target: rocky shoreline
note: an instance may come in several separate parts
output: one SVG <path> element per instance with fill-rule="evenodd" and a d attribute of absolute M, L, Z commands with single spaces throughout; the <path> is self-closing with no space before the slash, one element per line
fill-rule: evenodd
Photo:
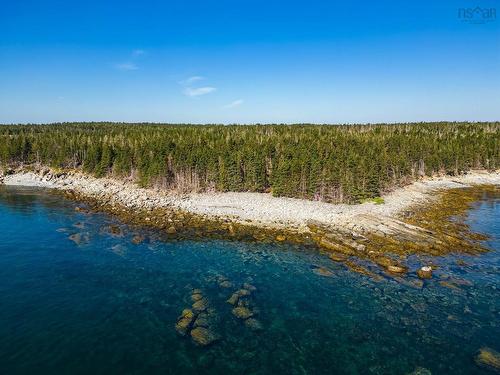
<path fill-rule="evenodd" d="M 53 189 L 81 202 L 85 202 L 91 209 L 109 212 L 132 224 L 151 226 L 165 231 L 167 235 L 174 237 L 205 236 L 279 242 L 287 241 L 315 245 L 330 256 L 332 260 L 343 262 L 355 271 L 371 275 L 371 270 L 351 261 L 351 257 L 367 259 L 391 274 L 403 274 L 408 271 L 403 259 L 411 253 L 423 253 L 437 255 L 454 251 L 458 248 L 466 252 L 478 252 L 483 250 L 479 242 L 481 236 L 470 233 L 463 223 L 452 223 L 448 217 L 464 214 L 473 201 L 486 192 L 497 193 L 500 185 L 500 172 L 475 171 L 461 176 L 447 176 L 421 180 L 384 196 L 382 202 L 370 202 L 356 205 L 332 204 L 289 198 L 273 197 L 269 194 L 255 193 L 212 193 L 177 195 L 160 190 L 139 188 L 133 183 L 106 178 L 99 179 L 74 171 L 54 171 L 47 168 L 7 170 L 0 175 L 0 183 L 7 185 L 39 186 Z"/>

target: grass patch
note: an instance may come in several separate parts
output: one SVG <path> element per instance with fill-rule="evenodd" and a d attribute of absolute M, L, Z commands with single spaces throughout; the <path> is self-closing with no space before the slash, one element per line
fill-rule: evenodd
<path fill-rule="evenodd" d="M 384 204 L 385 202 L 383 198 L 381 197 L 375 197 L 373 198 L 368 198 L 361 200 L 361 203 L 373 203 L 378 205 L 380 204 Z"/>

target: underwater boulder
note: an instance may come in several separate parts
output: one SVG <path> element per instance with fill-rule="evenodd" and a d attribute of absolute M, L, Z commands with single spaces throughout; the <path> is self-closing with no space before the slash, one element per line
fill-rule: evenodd
<path fill-rule="evenodd" d="M 121 236 L 123 234 L 121 228 L 117 225 L 111 225 L 107 227 L 109 233 L 115 236 Z"/>
<path fill-rule="evenodd" d="M 244 283 L 243 285 L 243 289 L 244 289 L 250 292 L 253 292 L 257 290 L 257 288 L 251 284 L 247 283 Z"/>
<path fill-rule="evenodd" d="M 409 375 L 432 375 L 431 371 L 425 368 L 421 367 L 417 367 L 413 372 L 406 374 Z"/>
<path fill-rule="evenodd" d="M 240 289 L 236 292 L 240 297 L 247 296 L 248 296 L 252 293 L 247 289 Z"/>
<path fill-rule="evenodd" d="M 475 358 L 476 363 L 480 366 L 496 372 L 496 373 L 500 373 L 500 353 L 488 347 L 484 347 L 480 349 Z"/>
<path fill-rule="evenodd" d="M 236 292 L 231 295 L 231 296 L 227 301 L 229 304 L 234 305 L 237 303 L 240 296 L 238 296 L 240 295 Z"/>
<path fill-rule="evenodd" d="M 131 241 L 133 244 L 137 245 L 141 243 L 145 240 L 145 237 L 141 235 L 134 235 L 134 236 Z"/>
<path fill-rule="evenodd" d="M 417 274 L 419 278 L 424 279 L 430 279 L 432 276 L 432 267 L 428 266 L 424 266 L 417 270 Z"/>
<path fill-rule="evenodd" d="M 77 233 L 69 236 L 68 238 L 72 241 L 77 245 L 80 245 L 88 243 L 90 239 L 89 235 L 86 233 Z"/>
<path fill-rule="evenodd" d="M 314 267 L 312 271 L 317 275 L 325 277 L 329 277 L 333 276 L 333 272 L 324 267 Z"/>
<path fill-rule="evenodd" d="M 231 282 L 229 280 L 225 280 L 219 283 L 219 285 L 220 287 L 225 288 L 231 288 L 233 286 Z"/>
<path fill-rule="evenodd" d="M 202 299 L 203 297 L 204 296 L 200 293 L 193 293 L 191 296 L 191 300 L 194 302 L 196 302 Z"/>
<path fill-rule="evenodd" d="M 193 325 L 194 328 L 199 327 L 201 327 L 208 328 L 210 324 L 209 319 L 209 317 L 207 313 L 200 313 L 196 318 Z"/>
<path fill-rule="evenodd" d="M 197 345 L 204 346 L 210 345 L 219 339 L 219 336 L 209 329 L 204 327 L 195 327 L 191 332 L 191 336 L 193 340 Z"/>
<path fill-rule="evenodd" d="M 347 260 L 347 256 L 344 255 L 339 253 L 337 253 L 333 252 L 329 254 L 329 258 L 334 261 L 337 262 L 342 262 Z"/>
<path fill-rule="evenodd" d="M 176 331 L 184 337 L 187 333 L 195 317 L 195 315 L 193 311 L 189 309 L 185 309 L 182 313 L 180 317 L 179 317 L 175 326 Z"/>
<path fill-rule="evenodd" d="M 81 229 L 85 228 L 85 224 L 81 222 L 76 222 L 78 223 L 73 224 L 73 227 L 80 229 Z"/>
<path fill-rule="evenodd" d="M 248 299 L 244 298 L 240 298 L 238 301 L 237 306 L 240 307 L 250 307 L 250 301 Z"/>
<path fill-rule="evenodd" d="M 246 326 L 252 330 L 255 331 L 259 331 L 263 329 L 263 327 L 260 321 L 254 318 L 249 318 L 244 321 L 245 326 Z"/>
<path fill-rule="evenodd" d="M 254 315 L 252 311 L 246 307 L 240 306 L 241 307 L 237 307 L 233 308 L 232 312 L 237 318 L 242 319 L 247 319 L 253 316 Z"/>
<path fill-rule="evenodd" d="M 209 304 L 208 300 L 204 297 L 199 300 L 193 303 L 192 307 L 194 310 L 199 312 L 204 311 L 208 308 Z"/>

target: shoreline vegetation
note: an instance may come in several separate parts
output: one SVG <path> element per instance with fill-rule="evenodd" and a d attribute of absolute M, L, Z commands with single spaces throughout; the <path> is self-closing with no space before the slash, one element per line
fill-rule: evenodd
<path fill-rule="evenodd" d="M 6 185 L 27 185 L 54 188 L 94 209 L 111 213 L 128 223 L 158 228 L 174 238 L 215 237 L 281 242 L 285 241 L 317 246 L 333 260 L 342 262 L 355 271 L 375 277 L 372 266 L 392 275 L 402 275 L 409 272 L 405 257 L 411 254 L 441 255 L 451 252 L 477 253 L 483 251 L 482 236 L 470 232 L 462 219 L 471 204 L 485 194 L 498 196 L 500 155 L 500 122 L 484 123 L 434 123 L 333 126 L 329 125 L 256 125 L 248 126 L 75 123 L 40 125 L 0 125 L 0 178 Z"/>
<path fill-rule="evenodd" d="M 0 125 L 0 164 L 8 166 L 25 165 L 42 165 L 55 169 L 76 170 L 99 178 L 106 177 L 133 182 L 144 188 L 152 188 L 181 193 L 204 192 L 245 192 L 270 193 L 276 197 L 287 197 L 334 203 L 355 203 L 375 199 L 391 191 L 424 177 L 439 175 L 459 175 L 472 169 L 496 170 L 500 168 L 500 122 L 468 123 L 439 123 L 344 125 L 196 125 L 89 123 L 71 123 L 40 125 Z"/>

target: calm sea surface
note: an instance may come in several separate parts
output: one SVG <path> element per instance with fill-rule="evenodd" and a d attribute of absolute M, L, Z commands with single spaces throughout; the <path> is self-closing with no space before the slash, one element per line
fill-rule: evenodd
<path fill-rule="evenodd" d="M 477 367 L 473 358 L 479 348 L 486 346 L 500 351 L 500 200 L 490 199 L 478 202 L 468 217 L 473 228 L 490 235 L 490 252 L 480 256 L 453 255 L 431 260 L 439 266 L 434 278 L 421 286 L 411 274 L 403 283 L 386 276 L 380 282 L 352 272 L 313 250 L 287 244 L 263 244 L 214 240 L 198 241 L 178 241 L 162 238 L 154 232 L 126 226 L 105 214 L 86 214 L 75 211 L 76 204 L 42 189 L 0 186 L 0 374 L 397 374 L 407 374 L 419 367 L 427 368 L 434 374 L 490 374 L 488 370 Z M 175 324 L 183 309 L 190 307 L 192 288 L 200 289 L 208 302 L 212 318 L 209 327 L 220 339 L 206 348 L 195 345 L 189 336 L 183 338 L 175 331 Z M 247 299 L 255 319 L 253 328 L 232 314 L 232 306 L 225 301 L 246 282 L 257 289 Z M 414 256 L 409 263 L 413 270 L 431 259 Z M 330 277 L 318 275 L 315 267 L 324 267 L 333 273 Z M 108 227 L 114 224 L 120 227 L 123 235 L 112 235 Z M 135 245 L 131 239 L 138 234 L 146 239 Z"/>

